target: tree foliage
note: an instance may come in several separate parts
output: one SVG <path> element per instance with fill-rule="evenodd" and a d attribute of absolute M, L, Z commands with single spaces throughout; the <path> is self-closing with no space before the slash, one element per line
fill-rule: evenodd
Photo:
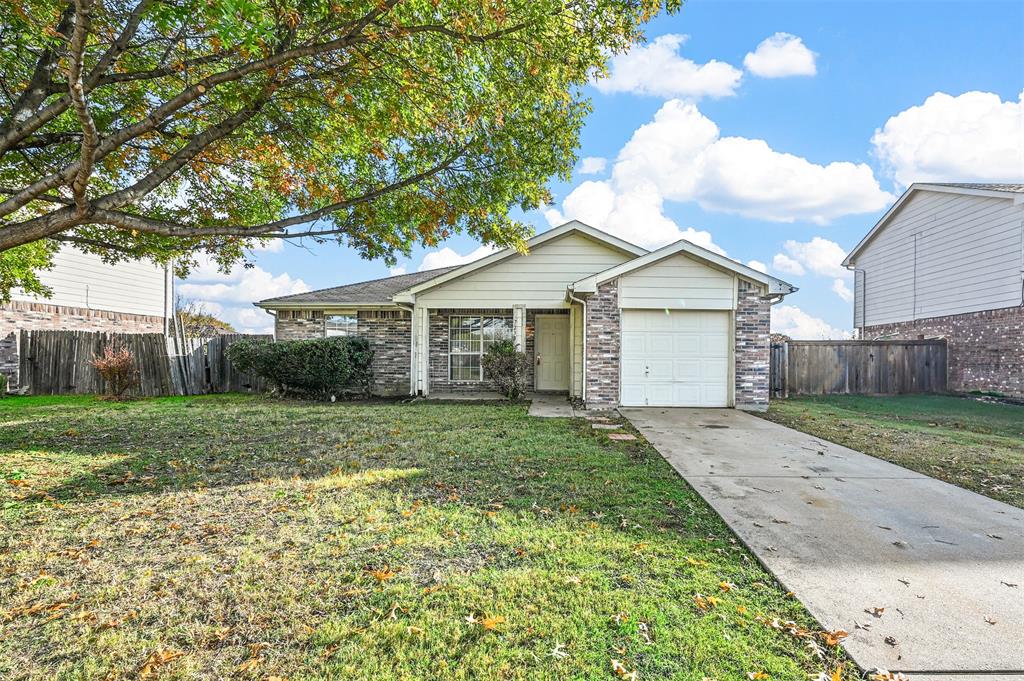
<path fill-rule="evenodd" d="M 366 257 L 390 260 L 417 244 L 430 246 L 458 231 L 500 246 L 521 247 L 529 229 L 510 217 L 513 208 L 532 209 L 548 201 L 547 179 L 569 175 L 588 103 L 581 90 L 588 79 L 605 68 L 606 59 L 640 39 L 640 25 L 666 5 L 674 11 L 679 0 L 219 0 L 5 0 L 0 21 L 0 296 L 14 283 L 33 286 L 33 275 L 61 241 L 112 259 L 148 257 L 187 269 L 194 254 L 207 252 L 225 266 L 241 258 L 254 239 L 305 238 L 339 241 Z"/>

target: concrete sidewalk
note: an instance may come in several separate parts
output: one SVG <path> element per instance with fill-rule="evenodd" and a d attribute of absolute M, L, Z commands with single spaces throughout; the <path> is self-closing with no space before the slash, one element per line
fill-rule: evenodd
<path fill-rule="evenodd" d="M 722 517 L 776 577 L 802 601 L 825 628 L 849 631 L 844 645 L 860 667 L 902 671 L 914 679 L 965 678 L 1024 680 L 1024 511 L 869 456 L 735 410 L 662 409 L 650 408 L 620 410 Z"/>

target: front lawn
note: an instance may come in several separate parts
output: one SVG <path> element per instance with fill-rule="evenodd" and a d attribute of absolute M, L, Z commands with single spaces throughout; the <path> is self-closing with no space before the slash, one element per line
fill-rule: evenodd
<path fill-rule="evenodd" d="M 611 442 L 581 421 L 531 419 L 521 407 L 426 404 L 323 405 L 241 396 L 210 396 L 110 404 L 90 398 L 18 398 L 0 401 L 0 524 L 0 679 L 194 678 L 553 679 L 695 679 L 803 679 L 837 667 L 842 659 L 793 595 L 787 595 L 735 540 L 721 521 L 648 445 Z"/>
<path fill-rule="evenodd" d="M 949 482 L 1024 509 L 1024 407 L 976 399 L 935 395 L 880 396 L 831 396 L 773 401 L 766 415 L 771 420 Z"/>

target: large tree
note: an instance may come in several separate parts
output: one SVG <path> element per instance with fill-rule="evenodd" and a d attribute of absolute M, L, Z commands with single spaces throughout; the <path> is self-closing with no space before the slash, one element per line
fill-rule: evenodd
<path fill-rule="evenodd" d="M 581 85 L 605 67 L 606 59 L 640 39 L 640 25 L 665 6 L 675 11 L 677 0 L 3 0 L 0 21 L 0 300 L 15 286 L 40 290 L 35 274 L 63 242 L 114 260 L 125 258 L 175 259 L 184 271 L 196 253 L 209 253 L 225 266 L 242 258 L 254 239 L 303 238 L 339 241 L 369 258 L 392 259 L 417 244 L 432 245 L 458 231 L 500 246 L 520 246 L 529 229 L 509 216 L 513 208 L 531 209 L 546 202 L 548 178 L 569 175 L 588 104 Z"/>

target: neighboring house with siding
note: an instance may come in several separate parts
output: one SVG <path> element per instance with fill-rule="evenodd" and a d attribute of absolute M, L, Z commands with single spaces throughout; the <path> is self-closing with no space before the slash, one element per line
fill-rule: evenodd
<path fill-rule="evenodd" d="M 865 339 L 889 339 L 946 338 L 948 343 L 950 388 L 957 391 L 990 391 L 1024 397 L 1024 184 L 918 183 L 911 186 L 844 260 L 843 265 L 855 272 L 854 324 Z"/>
<path fill-rule="evenodd" d="M 785 282 L 683 240 L 652 252 L 575 221 L 529 239 L 527 255 L 510 248 L 466 265 L 410 274 L 259 301 L 258 306 L 274 314 L 277 340 L 309 338 L 335 334 L 355 334 L 369 338 L 373 348 L 376 393 L 424 395 L 492 389 L 482 372 L 481 358 L 494 339 L 509 338 L 529 357 L 529 386 L 536 391 L 563 393 L 596 408 L 623 406 L 691 406 L 765 408 L 768 402 L 769 306 L 797 289 Z"/>
<path fill-rule="evenodd" d="M 105 263 L 99 256 L 64 247 L 55 255 L 53 268 L 39 274 L 42 282 L 52 290 L 49 297 L 33 296 L 15 289 L 9 302 L 0 306 L 0 372 L 13 376 L 17 373 L 17 347 L 19 330 L 59 330 L 112 331 L 127 333 L 166 333 L 169 319 L 173 312 L 173 278 L 169 268 L 146 261 L 135 261 L 112 264 Z"/>

